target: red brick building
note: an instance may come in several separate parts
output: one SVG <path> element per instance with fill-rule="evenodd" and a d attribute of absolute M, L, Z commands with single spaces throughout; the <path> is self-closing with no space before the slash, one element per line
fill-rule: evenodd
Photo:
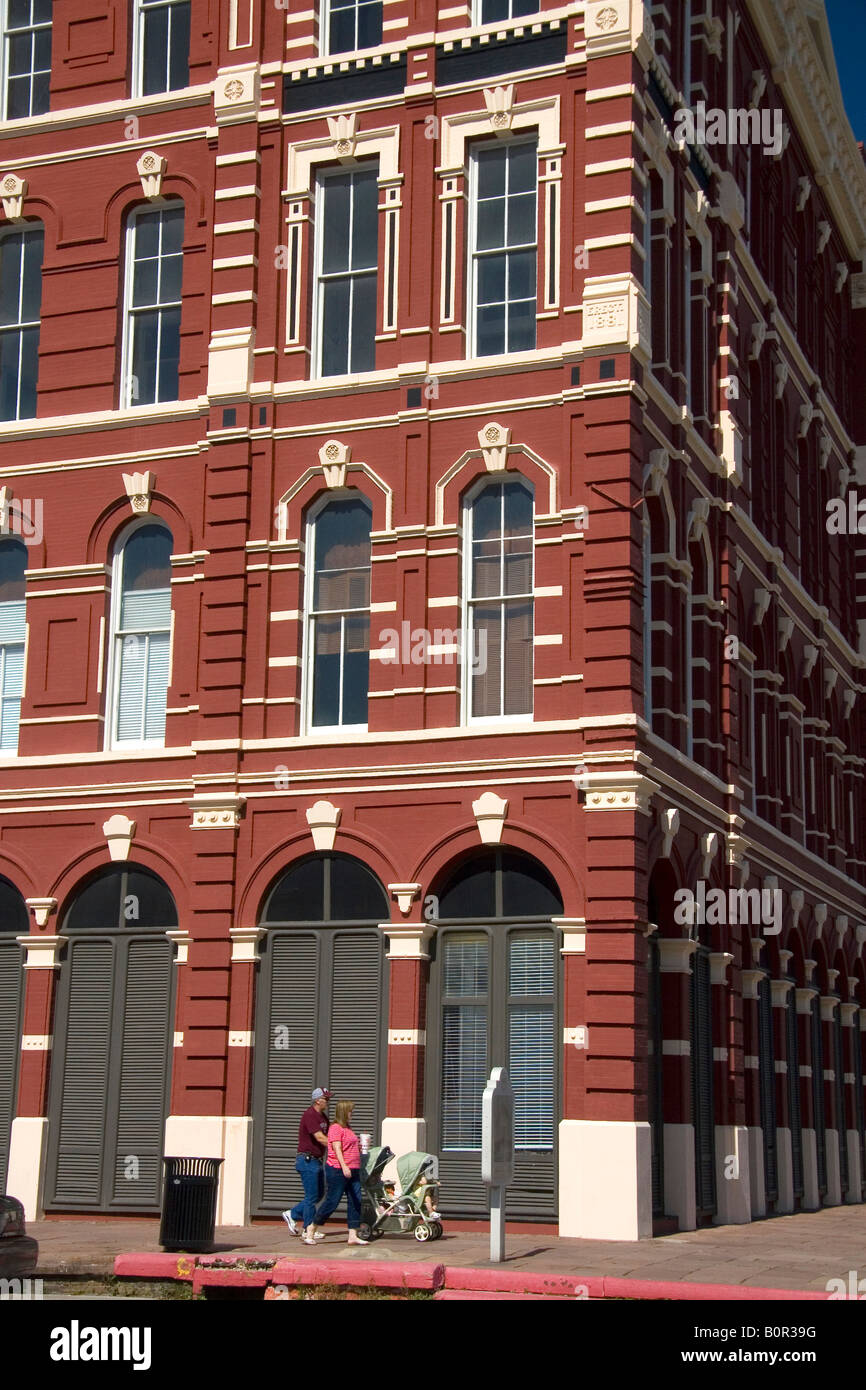
<path fill-rule="evenodd" d="M 480 1093 L 491 1066 L 507 1064 L 517 1095 L 514 1218 L 555 1222 L 563 1235 L 636 1238 L 660 1222 L 732 1221 L 863 1198 L 866 885 L 863 808 L 864 666 L 856 490 L 862 465 L 866 171 L 846 120 L 820 0 L 694 0 L 672 7 L 622 0 L 530 9 L 527 0 L 437 6 L 386 0 L 315 8 L 229 0 L 4 0 L 0 137 L 0 504 L 0 1175 L 36 1211 L 156 1211 L 162 1153 L 222 1156 L 221 1220 L 277 1214 L 295 1194 L 295 1124 L 314 1084 L 356 1098 L 356 1124 L 394 1147 L 438 1153 L 446 1216 L 481 1216 Z"/>

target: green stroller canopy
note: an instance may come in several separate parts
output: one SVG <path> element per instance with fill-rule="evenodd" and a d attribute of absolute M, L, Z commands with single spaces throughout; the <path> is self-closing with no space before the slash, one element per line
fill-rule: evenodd
<path fill-rule="evenodd" d="M 398 1158 L 396 1166 L 401 1192 L 405 1193 L 414 1189 L 417 1185 L 422 1174 L 435 1180 L 437 1165 L 437 1161 L 434 1155 L 417 1151 L 404 1154 Z"/>

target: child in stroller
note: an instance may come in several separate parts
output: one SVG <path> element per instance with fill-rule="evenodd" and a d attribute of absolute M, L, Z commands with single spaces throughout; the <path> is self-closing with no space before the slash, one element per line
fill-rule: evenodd
<path fill-rule="evenodd" d="M 437 1158 L 433 1155 L 417 1152 L 402 1155 L 397 1161 L 399 1191 L 382 1177 L 383 1170 L 394 1157 L 393 1152 L 386 1146 L 372 1149 L 362 1159 L 361 1181 L 362 1193 L 362 1220 L 359 1234 L 364 1238 L 378 1237 L 386 1233 L 412 1233 L 418 1241 L 440 1238 L 444 1229 L 436 1207 L 439 1188 Z"/>

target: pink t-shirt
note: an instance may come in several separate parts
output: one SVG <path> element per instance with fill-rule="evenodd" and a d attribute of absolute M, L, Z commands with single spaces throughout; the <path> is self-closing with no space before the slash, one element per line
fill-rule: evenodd
<path fill-rule="evenodd" d="M 332 1123 L 327 1133 L 328 1141 L 328 1148 L 327 1165 L 336 1168 L 341 1168 L 340 1162 L 336 1155 L 333 1145 L 335 1141 L 340 1143 L 342 1147 L 343 1160 L 350 1169 L 360 1169 L 360 1145 L 358 1136 L 351 1129 L 342 1127 L 336 1123 Z"/>

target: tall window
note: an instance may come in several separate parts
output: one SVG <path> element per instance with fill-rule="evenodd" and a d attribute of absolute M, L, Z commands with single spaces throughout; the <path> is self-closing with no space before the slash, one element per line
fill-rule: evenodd
<path fill-rule="evenodd" d="M 505 21 L 529 14 L 537 13 L 539 7 L 538 0 L 481 0 L 475 5 L 476 15 L 476 23 L 484 24 Z"/>
<path fill-rule="evenodd" d="M 330 173 L 320 176 L 317 195 L 317 281 L 316 310 L 318 375 L 326 376 L 371 370 L 375 367 L 375 345 L 377 290 L 378 204 L 377 168 L 373 166 L 350 173 Z"/>
<path fill-rule="evenodd" d="M 129 227 L 127 249 L 126 302 L 122 404 L 129 406 L 175 400 L 178 396 L 182 268 L 182 247 L 184 232 L 184 211 L 182 207 L 141 210 L 134 214 Z"/>
<path fill-rule="evenodd" d="M 34 417 L 36 413 L 44 232 L 40 227 L 0 234 L 0 420 L 16 420 Z"/>
<path fill-rule="evenodd" d="M 468 542 L 467 604 L 465 616 L 467 659 L 468 718 L 473 719 L 499 718 L 531 714 L 533 705 L 533 563 L 534 507 L 532 490 L 525 481 L 516 479 L 485 485 L 467 507 L 465 534 Z"/>
<path fill-rule="evenodd" d="M 2 54 L 3 89 L 2 114 L 5 119 L 12 120 L 42 114 L 49 110 L 52 34 L 52 0 L 0 0 L 0 11 L 3 43 Z"/>
<path fill-rule="evenodd" d="M 143 96 L 181 89 L 189 85 L 190 13 L 190 0 L 136 0 L 136 22 L 134 72 L 134 95 Z"/>
<path fill-rule="evenodd" d="M 116 551 L 113 578 L 113 661 L 111 695 L 111 744 L 162 744 L 164 740 L 169 666 L 171 613 L 170 578 L 171 533 L 159 523 L 149 522 L 132 530 Z"/>
<path fill-rule="evenodd" d="M 307 554 L 314 556 L 308 596 L 307 669 L 307 723 L 309 727 L 366 727 L 369 678 L 371 546 L 371 513 L 362 499 L 348 498 L 329 502 L 313 520 Z"/>
<path fill-rule="evenodd" d="M 25 637 L 25 571 L 27 563 L 26 546 L 16 539 L 0 542 L 0 751 L 13 753 L 17 750 L 21 701 L 23 688 Z"/>
<path fill-rule="evenodd" d="M 329 0 L 327 24 L 327 53 L 332 54 L 350 52 L 377 46 L 382 42 L 382 29 L 383 7 L 382 0 Z"/>
<path fill-rule="evenodd" d="M 479 356 L 524 351 L 535 347 L 537 244 L 537 143 L 524 141 L 510 144 L 485 145 L 475 149 L 472 158 L 471 203 L 471 242 L 472 354 Z"/>

